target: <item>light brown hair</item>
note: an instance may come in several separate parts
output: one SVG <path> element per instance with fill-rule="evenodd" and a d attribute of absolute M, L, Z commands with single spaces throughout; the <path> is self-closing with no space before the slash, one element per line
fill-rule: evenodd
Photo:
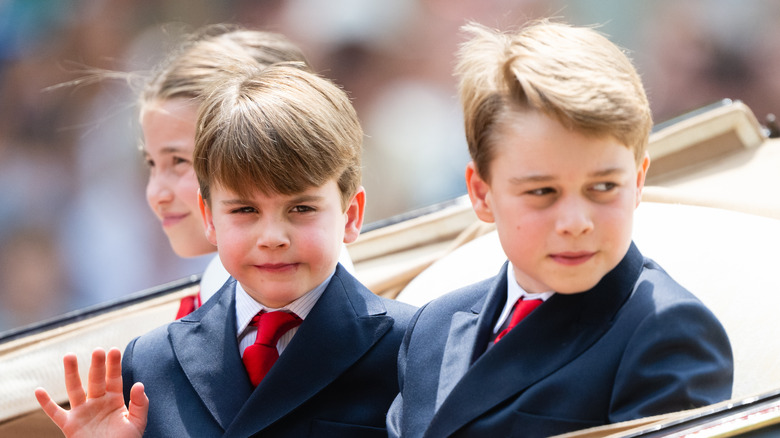
<path fill-rule="evenodd" d="M 533 22 L 514 32 L 503 32 L 473 23 L 462 28 L 471 38 L 460 47 L 456 72 L 459 77 L 459 92 L 464 114 L 466 136 L 471 157 L 480 176 L 489 182 L 491 162 L 494 156 L 493 134 L 501 123 L 511 123 L 512 117 L 521 117 L 524 111 L 538 111 L 559 121 L 564 127 L 595 136 L 612 136 L 633 151 L 638 164 L 643 160 L 652 124 L 652 119 L 648 101 L 638 73 L 622 50 L 594 29 L 552 22 L 546 19 Z"/>
<path fill-rule="evenodd" d="M 349 201 L 359 188 L 361 176 L 360 162 L 363 134 L 356 113 L 344 91 L 326 79 L 287 64 L 276 64 L 261 72 L 251 71 L 236 74 L 216 87 L 203 103 L 199 114 L 194 157 L 194 166 L 204 200 L 209 203 L 210 187 L 217 184 L 242 196 L 250 196 L 256 189 L 268 194 L 276 193 L 290 195 L 324 184 L 334 178 L 342 194 L 342 208 L 346 209 Z"/>

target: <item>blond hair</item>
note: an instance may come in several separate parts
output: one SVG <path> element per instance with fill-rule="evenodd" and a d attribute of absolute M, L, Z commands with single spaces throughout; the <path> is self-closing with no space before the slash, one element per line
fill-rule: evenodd
<path fill-rule="evenodd" d="M 284 64 L 276 64 L 260 72 L 247 72 L 239 73 L 217 85 L 201 106 L 197 128 L 194 165 L 203 198 L 209 203 L 211 186 L 217 184 L 242 196 L 250 196 L 257 190 L 267 194 L 275 193 L 289 195 L 322 185 L 332 179 L 336 180 L 342 195 L 342 208 L 346 209 L 349 201 L 359 188 L 361 175 L 360 164 L 363 134 L 356 113 L 344 91 L 331 82 L 312 73 Z"/>
<path fill-rule="evenodd" d="M 236 69 L 244 70 L 253 68 L 261 70 L 272 64 L 282 62 L 299 62 L 305 69 L 308 64 L 303 52 L 283 35 L 271 32 L 244 29 L 237 25 L 218 24 L 207 26 L 187 37 L 158 67 L 140 94 L 140 105 L 142 115 L 146 106 L 157 101 L 179 98 L 191 99 L 198 103 L 203 100 L 212 83 L 235 73 Z"/>
<path fill-rule="evenodd" d="M 546 19 L 533 22 L 515 32 L 501 32 L 472 22 L 462 29 L 472 37 L 459 49 L 456 73 L 460 77 L 459 92 L 464 114 L 467 143 L 477 171 L 483 178 L 489 179 L 489 166 L 495 154 L 492 139 L 498 126 L 525 111 L 538 111 L 559 121 L 565 128 L 596 136 L 612 136 L 633 151 L 638 164 L 644 156 L 652 123 L 650 108 L 640 77 L 623 51 L 594 29 L 552 22 Z"/>

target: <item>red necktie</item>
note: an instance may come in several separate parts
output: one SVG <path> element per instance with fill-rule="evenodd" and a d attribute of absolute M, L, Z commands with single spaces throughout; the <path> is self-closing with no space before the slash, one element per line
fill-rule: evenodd
<path fill-rule="evenodd" d="M 515 304 L 513 312 L 509 323 L 507 327 L 499 333 L 494 342 L 495 344 L 524 318 L 540 305 L 544 302 L 540 299 L 525 300 L 521 298 Z"/>
<path fill-rule="evenodd" d="M 261 312 L 254 316 L 249 325 L 258 327 L 255 343 L 244 349 L 243 360 L 252 384 L 256 387 L 271 368 L 279 356 L 277 346 L 278 341 L 282 335 L 291 329 L 301 324 L 302 320 L 296 314 L 280 311 L 265 313 Z"/>

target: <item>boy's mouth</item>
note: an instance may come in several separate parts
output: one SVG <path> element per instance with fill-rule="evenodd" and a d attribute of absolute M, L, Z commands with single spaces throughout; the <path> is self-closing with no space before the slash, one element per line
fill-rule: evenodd
<path fill-rule="evenodd" d="M 296 263 L 265 263 L 267 264 L 255 265 L 259 270 L 270 273 L 286 273 L 295 270 L 298 264 Z"/>
<path fill-rule="evenodd" d="M 578 251 L 576 252 L 564 252 L 552 254 L 549 256 L 556 262 L 564 265 L 571 266 L 575 266 L 587 262 L 597 253 L 588 251 Z"/>

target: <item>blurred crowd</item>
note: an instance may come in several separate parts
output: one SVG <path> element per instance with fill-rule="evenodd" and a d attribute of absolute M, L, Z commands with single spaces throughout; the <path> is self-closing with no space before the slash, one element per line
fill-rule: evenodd
<path fill-rule="evenodd" d="M 146 173 L 138 146 L 141 142 L 134 88 L 125 82 L 108 80 L 86 86 L 59 86 L 84 76 L 87 67 L 126 72 L 144 72 L 152 67 L 178 35 L 210 23 L 229 22 L 281 32 L 301 46 L 316 70 L 348 90 L 365 127 L 364 182 L 368 194 L 367 221 L 372 221 L 464 194 L 463 171 L 468 158 L 452 74 L 454 52 L 460 40 L 459 27 L 469 20 L 504 28 L 536 17 L 553 16 L 574 24 L 594 25 L 630 52 L 645 82 L 657 122 L 727 97 L 745 101 L 762 121 L 767 114 L 779 111 L 780 81 L 773 77 L 780 66 L 780 52 L 772 45 L 779 40 L 780 3 L 769 0 L 691 0 L 687 1 L 597 0 L 131 0 L 0 0 L 0 275 L 0 332 L 119 297 L 202 271 L 208 259 L 180 259 L 173 253 L 144 197 Z"/>

